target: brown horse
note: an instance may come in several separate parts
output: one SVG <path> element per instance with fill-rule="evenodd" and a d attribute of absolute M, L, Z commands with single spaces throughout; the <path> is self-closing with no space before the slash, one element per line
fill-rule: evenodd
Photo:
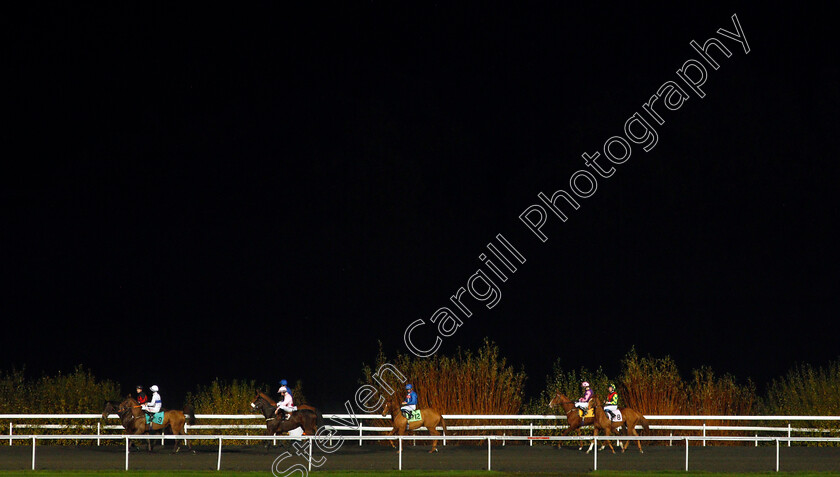
<path fill-rule="evenodd" d="M 600 429 L 608 438 L 613 432 L 618 435 L 618 430 L 623 424 L 623 422 L 614 422 L 610 420 L 605 411 L 598 395 L 593 395 L 591 399 L 588 403 L 588 409 L 593 410 L 594 415 L 592 424 L 593 426 L 593 435 L 597 437 Z M 614 455 L 615 451 L 609 439 L 602 441 L 607 444 L 602 444 L 601 449 L 608 445 Z M 586 453 L 588 454 L 592 449 L 594 445 L 594 440 Z M 622 447 L 622 452 L 625 450 Z"/>
<path fill-rule="evenodd" d="M 107 418 L 112 414 L 117 414 L 120 419 L 121 423 L 126 431 L 133 433 L 135 432 L 134 421 L 128 408 L 121 409 L 120 407 L 121 401 L 107 401 L 106 399 L 104 408 L 101 416 L 103 419 Z M 139 448 L 135 440 L 131 440 L 131 444 L 132 448 Z"/>
<path fill-rule="evenodd" d="M 121 420 L 124 427 L 128 432 L 133 432 L 137 435 L 153 431 L 160 430 L 170 427 L 174 435 L 185 435 L 184 426 L 187 421 L 184 411 L 175 410 L 165 410 L 163 424 L 159 424 L 151 423 L 151 425 L 146 425 L 145 413 L 135 399 L 129 396 L 125 400 L 120 403 L 116 411 Z M 188 408 L 186 413 L 190 415 L 189 424 L 194 426 L 195 422 L 194 412 Z M 175 441 L 175 454 L 180 450 L 180 439 Z M 148 451 L 152 452 L 153 439 L 148 439 Z M 194 452 L 188 440 L 186 440 L 188 449 Z M 105 409 L 108 410 L 108 404 Z"/>
<path fill-rule="evenodd" d="M 422 427 L 426 426 L 431 436 L 439 436 L 442 434 L 437 430 L 437 426 L 441 425 L 445 434 L 446 428 L 445 420 L 439 412 L 432 408 L 424 408 L 420 410 L 422 419 L 418 421 L 412 422 L 408 425 L 409 430 L 415 431 Z M 402 413 L 400 407 L 394 403 L 390 402 L 386 402 L 383 407 L 382 416 L 384 417 L 390 415 L 392 420 L 393 428 L 387 435 L 405 435 L 407 432 L 407 419 Z M 437 452 L 437 439 L 432 441 L 432 448 L 429 453 Z M 392 447 L 396 447 L 392 440 L 391 442 Z"/>
<path fill-rule="evenodd" d="M 585 425 L 589 425 L 593 424 L 594 420 L 592 417 L 582 418 L 579 413 L 574 401 L 571 400 L 563 394 L 558 391 L 548 405 L 553 409 L 561 406 L 564 412 L 565 412 L 568 424 L 567 429 L 561 434 L 564 436 L 575 430 L 576 430 Z M 557 448 L 562 448 L 562 442 L 558 442 Z M 581 445 L 578 450 L 582 450 L 583 446 Z"/>
<path fill-rule="evenodd" d="M 600 400 L 596 394 L 589 403 L 589 407 L 593 409 L 595 413 L 596 429 L 595 435 L 597 436 L 597 429 L 603 429 L 608 437 L 613 429 L 617 435 L 619 429 L 625 425 L 627 435 L 638 436 L 636 429 L 636 425 L 641 425 L 645 431 L 649 431 L 649 424 L 645 417 L 640 413 L 628 407 L 622 407 L 618 408 L 621 414 L 622 421 L 611 421 L 607 415 Z M 629 440 L 622 445 L 621 447 L 623 453 L 629 445 Z M 641 441 L 636 440 L 640 453 L 643 453 Z M 607 443 L 614 452 L 611 443 L 607 439 Z"/>
<path fill-rule="evenodd" d="M 299 405 L 297 411 L 291 413 L 287 420 L 285 416 L 275 414 L 276 408 L 276 402 L 263 392 L 257 391 L 255 397 L 251 403 L 251 407 L 261 412 L 266 420 L 267 431 L 266 435 L 274 435 L 279 432 L 287 432 L 301 427 L 306 435 L 315 435 L 318 427 L 322 419 L 321 413 L 314 407 L 306 404 Z"/>

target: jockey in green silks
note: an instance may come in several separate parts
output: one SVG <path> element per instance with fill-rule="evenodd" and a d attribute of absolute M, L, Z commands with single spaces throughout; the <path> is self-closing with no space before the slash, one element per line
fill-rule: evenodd
<path fill-rule="evenodd" d="M 618 401 L 619 397 L 614 384 L 610 383 L 608 387 L 608 394 L 607 399 L 604 403 L 604 408 L 605 412 L 609 414 L 610 418 L 612 419 L 618 406 Z"/>

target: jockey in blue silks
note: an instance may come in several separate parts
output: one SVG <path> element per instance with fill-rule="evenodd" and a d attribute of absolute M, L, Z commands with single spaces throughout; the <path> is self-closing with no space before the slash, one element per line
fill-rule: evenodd
<path fill-rule="evenodd" d="M 401 410 L 408 420 L 412 411 L 416 410 L 418 403 L 418 398 L 417 394 L 413 389 L 412 384 L 407 384 L 406 389 L 407 393 L 406 398 L 401 404 Z M 409 425 L 407 421 L 406 430 L 408 430 Z"/>

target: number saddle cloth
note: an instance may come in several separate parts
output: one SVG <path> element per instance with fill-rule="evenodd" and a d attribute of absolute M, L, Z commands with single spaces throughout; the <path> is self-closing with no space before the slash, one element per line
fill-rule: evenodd
<path fill-rule="evenodd" d="M 164 419 L 164 411 L 153 414 L 155 415 L 145 414 L 145 418 L 146 424 L 154 423 L 154 424 L 163 425 Z"/>

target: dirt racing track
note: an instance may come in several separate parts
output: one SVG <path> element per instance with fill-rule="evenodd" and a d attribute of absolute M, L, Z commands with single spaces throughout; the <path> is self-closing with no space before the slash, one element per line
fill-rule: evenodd
<path fill-rule="evenodd" d="M 545 445 L 509 445 L 492 448 L 492 470 L 520 472 L 586 472 L 593 469 L 593 454 L 587 455 L 573 447 L 556 448 Z M 776 446 L 691 446 L 689 450 L 689 470 L 715 472 L 767 472 L 776 470 Z M 104 470 L 123 469 L 125 465 L 125 449 L 120 446 L 79 446 L 37 445 L 36 468 L 54 470 Z M 428 446 L 405 447 L 402 457 L 402 469 L 445 470 L 487 470 L 488 454 L 486 446 L 447 446 L 435 454 L 428 454 Z M 598 452 L 598 470 L 622 470 L 645 471 L 685 470 L 685 446 L 647 446 L 644 455 L 632 450 L 614 455 L 606 451 Z M 322 462 L 322 466 L 311 469 L 348 470 L 393 470 L 398 468 L 398 455 L 396 451 L 381 445 L 352 445 L 348 442 L 333 454 L 313 453 L 313 462 Z M 129 453 L 129 467 L 133 470 L 215 470 L 218 462 L 218 448 L 214 446 L 198 446 L 195 454 L 187 453 L 171 454 L 171 447 L 157 449 L 151 454 L 144 450 L 135 450 Z M 291 445 L 266 448 L 258 446 L 225 446 L 221 458 L 221 470 L 271 471 L 277 458 L 287 451 L 292 455 L 277 462 L 276 469 L 281 472 L 297 464 L 307 465 L 305 458 L 295 456 Z M 840 447 L 783 447 L 779 449 L 780 470 L 788 472 L 799 471 L 840 471 Z M 32 446 L 16 445 L 0 447 L 0 470 L 30 470 L 32 463 Z"/>

